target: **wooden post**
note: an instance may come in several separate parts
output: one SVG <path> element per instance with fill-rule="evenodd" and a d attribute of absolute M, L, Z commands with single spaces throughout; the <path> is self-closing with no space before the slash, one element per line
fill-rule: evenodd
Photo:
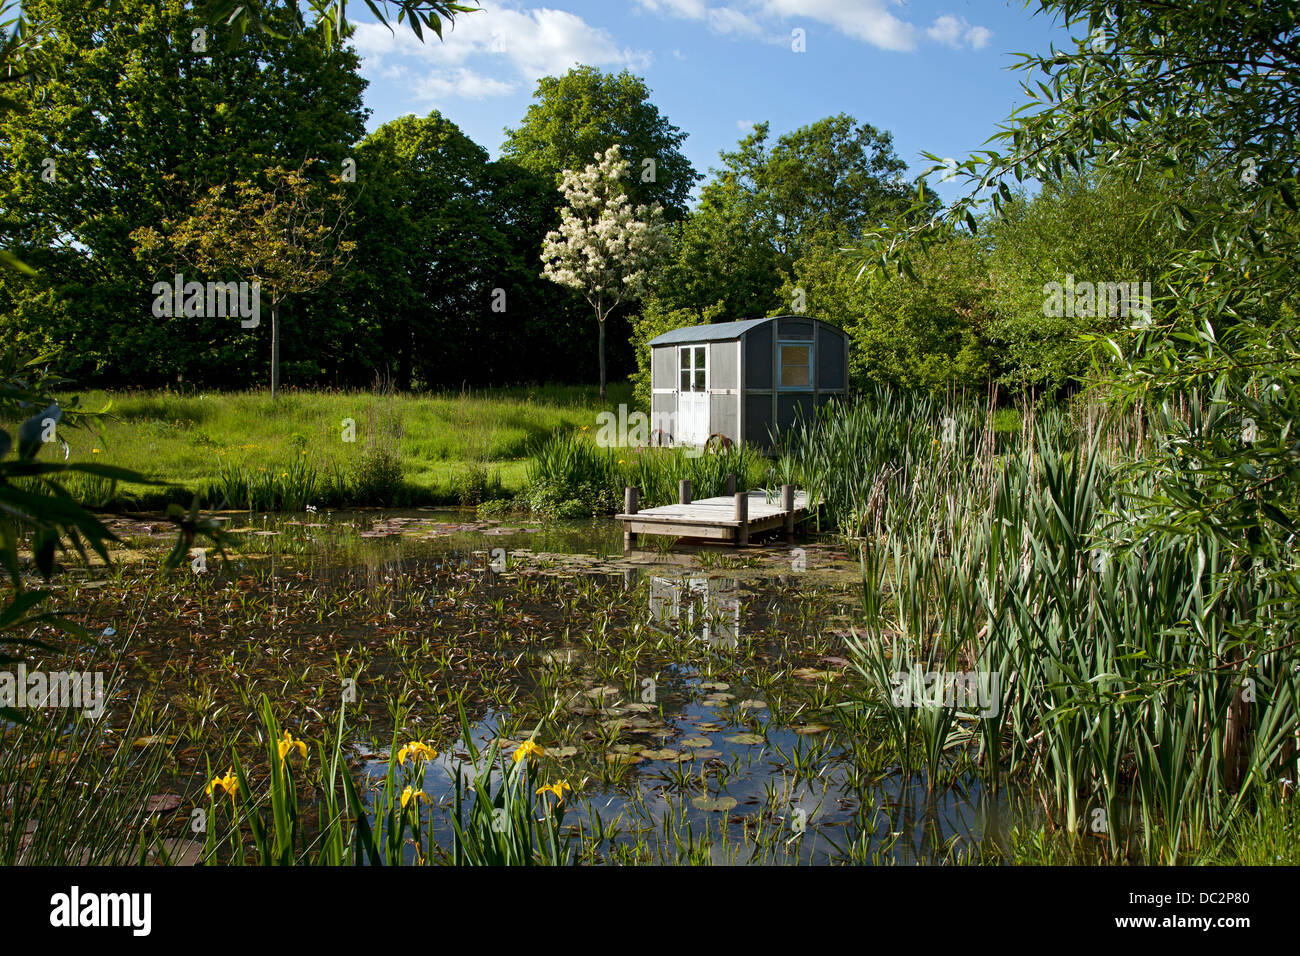
<path fill-rule="evenodd" d="M 794 537 L 795 520 L 794 511 L 794 486 L 790 484 L 783 484 L 781 488 L 781 506 L 784 513 L 784 528 L 786 540 L 791 542 Z"/>
<path fill-rule="evenodd" d="M 681 479 L 679 482 L 679 504 L 686 505 L 692 503 L 692 492 L 691 481 L 688 479 Z"/>
<path fill-rule="evenodd" d="M 734 494 L 734 518 L 739 523 L 736 542 L 738 546 L 747 546 L 749 539 L 748 503 L 748 495 L 744 492 L 739 492 Z"/>
<path fill-rule="evenodd" d="M 727 480 L 727 489 L 726 493 L 733 496 L 736 492 L 736 477 L 734 473 L 728 473 Z"/>
<path fill-rule="evenodd" d="M 625 515 L 635 515 L 639 509 L 639 493 L 637 488 L 632 486 L 625 486 L 624 511 Z M 625 520 L 624 529 L 624 549 L 628 550 L 636 545 L 636 534 L 628 529 L 628 525 Z"/>

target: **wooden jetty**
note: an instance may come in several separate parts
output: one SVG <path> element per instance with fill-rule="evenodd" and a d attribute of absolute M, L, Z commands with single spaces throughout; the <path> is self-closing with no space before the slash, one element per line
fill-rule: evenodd
<path fill-rule="evenodd" d="M 766 491 L 734 492 L 734 475 L 729 481 L 730 495 L 692 501 L 690 482 L 685 480 L 679 483 L 679 500 L 677 504 L 640 510 L 638 488 L 625 487 L 624 511 L 615 517 L 624 523 L 624 548 L 635 547 L 638 534 L 708 539 L 740 546 L 748 545 L 751 535 L 782 528 L 787 538 L 793 538 L 795 524 L 807 516 L 807 492 L 795 490 L 792 485 L 783 485 L 777 502 L 768 503 Z"/>

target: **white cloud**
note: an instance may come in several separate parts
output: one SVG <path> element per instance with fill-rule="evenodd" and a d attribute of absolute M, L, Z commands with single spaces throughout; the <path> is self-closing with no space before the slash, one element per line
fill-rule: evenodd
<path fill-rule="evenodd" d="M 450 97 L 479 100 L 494 96 L 506 95 L 516 90 L 516 85 L 483 75 L 465 67 L 457 67 L 452 69 L 431 71 L 414 85 L 414 96 L 421 100 L 438 100 Z"/>
<path fill-rule="evenodd" d="M 993 36 L 992 31 L 982 26 L 974 26 L 967 32 L 967 40 L 972 48 L 977 49 L 981 49 L 985 47 Z"/>
<path fill-rule="evenodd" d="M 713 31 L 718 34 L 757 37 L 762 35 L 763 29 L 755 19 L 742 11 L 730 6 L 710 6 L 703 0 L 636 0 L 638 6 L 649 12 L 673 18 L 704 22 Z"/>
<path fill-rule="evenodd" d="M 736 121 L 737 129 L 746 133 L 752 131 L 753 127 L 753 121 L 740 119 Z"/>
<path fill-rule="evenodd" d="M 458 17 L 452 27 L 444 30 L 444 41 L 428 36 L 423 44 L 404 28 L 391 31 L 377 23 L 358 23 L 353 41 L 359 53 L 380 70 L 389 69 L 384 60 L 394 57 L 410 58 L 433 67 L 416 88 L 425 90 L 428 96 L 459 96 L 478 99 L 513 91 L 520 80 L 530 85 L 541 76 L 562 74 L 575 65 L 644 70 L 652 61 L 652 53 L 620 47 L 606 30 L 592 26 L 573 13 L 544 7 L 528 10 L 494 7 Z M 475 68 L 466 66 L 472 58 Z"/>
<path fill-rule="evenodd" d="M 733 5 L 710 6 L 709 0 L 635 0 L 642 10 L 661 16 L 704 23 L 715 33 L 758 38 L 781 43 L 788 42 L 788 36 L 765 36 L 765 25 L 769 28 L 779 23 L 787 27 L 797 27 L 817 23 L 827 25 L 844 35 L 884 50 L 907 52 L 916 49 L 922 32 L 917 26 L 898 16 L 891 9 L 902 5 L 900 0 L 732 0 Z M 983 49 L 992 38 L 992 32 L 984 27 L 970 24 L 963 18 L 943 14 L 923 32 L 932 40 L 956 48 Z"/>
<path fill-rule="evenodd" d="M 950 15 L 943 15 L 936 18 L 926 32 L 927 36 L 932 40 L 958 50 L 964 45 L 974 49 L 981 49 L 987 45 L 992 36 L 992 32 L 983 26 L 971 26 L 964 18 Z"/>
<path fill-rule="evenodd" d="M 763 0 L 764 12 L 789 20 L 812 20 L 829 25 L 845 35 L 885 50 L 910 51 L 916 47 L 915 26 L 896 17 L 886 9 L 887 0 Z"/>

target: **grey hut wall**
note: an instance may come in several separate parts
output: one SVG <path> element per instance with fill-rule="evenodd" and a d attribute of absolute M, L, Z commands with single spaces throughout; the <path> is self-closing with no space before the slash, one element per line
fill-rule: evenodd
<path fill-rule="evenodd" d="M 676 345 L 669 345 L 652 348 L 652 386 L 651 405 L 652 415 L 651 428 L 675 432 L 675 426 L 667 424 L 675 421 L 677 399 L 675 393 L 659 393 L 654 390 L 675 388 L 678 377 L 678 354 Z M 676 435 L 672 434 L 672 439 L 676 441 Z M 656 435 L 653 440 L 659 441 Z"/>
<path fill-rule="evenodd" d="M 709 352 L 710 373 L 709 390 L 710 433 L 722 435 L 733 442 L 739 442 L 740 360 L 740 345 L 738 340 L 711 342 Z"/>

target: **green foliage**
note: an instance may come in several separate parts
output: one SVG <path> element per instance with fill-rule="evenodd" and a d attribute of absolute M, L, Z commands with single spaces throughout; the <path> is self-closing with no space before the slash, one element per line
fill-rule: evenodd
<path fill-rule="evenodd" d="M 15 91 L 15 107 L 0 116 L 0 146 L 5 167 L 0 234 L 40 275 L 0 275 L 0 327 L 15 340 L 62 347 L 63 370 L 81 380 L 96 375 L 143 384 L 194 378 L 231 383 L 248 380 L 257 358 L 269 350 L 269 323 L 248 331 L 231 319 L 197 317 L 153 318 L 151 288 L 160 275 L 134 255 L 131 232 L 158 226 L 209 187 L 250 178 L 277 159 L 297 163 L 311 157 L 335 171 L 363 129 L 356 55 L 348 50 L 327 54 L 310 41 L 257 36 L 229 52 L 191 52 L 191 30 L 203 24 L 215 45 L 222 29 L 200 21 L 186 3 L 128 0 L 112 5 L 73 0 L 41 0 L 23 5 L 25 14 L 41 27 L 38 60 L 58 62 L 57 79 L 37 74 Z M 54 182 L 43 181 L 47 158 L 53 161 Z M 287 124 L 285 115 L 305 118 Z"/>
<path fill-rule="evenodd" d="M 576 862 L 575 843 L 581 836 L 564 827 L 565 803 L 542 794 L 539 776 L 530 758 L 505 762 L 495 740 L 485 753 L 476 747 L 463 711 L 461 716 L 468 759 L 447 767 L 452 780 L 452 806 L 445 809 L 452 832 L 450 849 L 441 846 L 434 840 L 433 812 L 422 784 L 430 752 L 392 742 L 384 776 L 372 793 L 358 789 L 344 758 L 344 712 L 340 710 L 333 745 L 317 744 L 314 761 L 307 745 L 281 729 L 268 698 L 262 697 L 259 710 L 265 737 L 267 770 L 264 797 L 257 794 L 236 753 L 229 769 L 209 786 L 209 820 L 203 857 L 206 863 L 244 864 L 250 860 L 262 866 L 327 865 L 568 865 Z M 310 827 L 300 805 L 299 787 L 312 782 L 321 810 Z"/>
<path fill-rule="evenodd" d="M 582 169 L 612 146 L 620 146 L 623 157 L 632 163 L 633 173 L 629 190 L 632 206 L 660 204 L 670 220 L 685 217 L 691 192 L 699 176 L 679 149 L 687 136 L 669 122 L 649 99 L 650 91 L 643 80 L 625 70 L 613 75 L 588 66 L 577 66 L 564 75 L 541 77 L 524 119 L 518 127 L 507 130 L 501 156 L 557 185 L 564 169 Z M 642 175 L 646 159 L 654 162 L 653 178 Z"/>
<path fill-rule="evenodd" d="M 991 317 L 984 334 L 998 358 L 996 369 L 1005 383 L 1053 393 L 1085 376 L 1091 364 L 1085 334 L 1104 335 L 1129 329 L 1136 317 L 1110 314 L 1049 314 L 1045 284 L 1064 283 L 1069 275 L 1077 282 L 1156 283 L 1173 248 L 1171 217 L 1150 215 L 1151 209 L 1173 185 L 1149 175 L 1136 182 L 1102 168 L 1087 175 L 1072 174 L 1059 182 L 1049 182 L 1031 199 L 1019 193 L 981 224 L 989 275 L 985 298 Z"/>
<path fill-rule="evenodd" d="M 781 284 L 803 253 L 829 237 L 857 237 L 866 225 L 906 208 L 908 192 L 900 173 L 907 167 L 893 152 L 891 136 L 842 113 L 793 130 L 769 145 L 769 124 L 759 122 L 734 150 L 721 153 L 723 167 L 701 191 L 700 203 L 688 219 L 672 230 L 673 252 L 652 287 L 661 312 L 691 311 L 698 314 L 719 305 L 722 318 L 737 319 L 798 310 Z"/>
<path fill-rule="evenodd" d="M 149 824 L 148 801 L 164 788 L 168 769 L 166 748 L 154 747 L 141 751 L 133 743 L 152 729 L 145 727 L 138 711 L 132 711 L 124 725 L 109 738 L 102 733 L 102 718 L 93 718 L 82 712 L 34 711 L 31 720 L 7 729 L 0 741 L 0 790 L 7 796 L 0 818 L 0 864 L 7 866 L 127 866 L 167 851 Z M 111 700 L 113 687 L 105 687 L 105 700 Z"/>
<path fill-rule="evenodd" d="M 652 284 L 653 297 L 660 301 L 660 311 L 686 310 L 700 314 L 715 307 L 723 318 L 757 317 L 771 313 L 780 303 L 777 292 L 784 260 L 766 239 L 767 229 L 733 182 L 725 179 L 705 185 L 699 202 L 688 218 L 670 227 L 671 251 Z"/>
<path fill-rule="evenodd" d="M 1138 454 L 1132 424 L 1113 419 L 1100 430 L 1082 427 L 1063 414 L 1038 411 L 1022 435 L 999 439 L 990 408 L 975 405 L 944 407 L 931 399 L 881 393 L 825 413 L 800 433 L 798 444 L 779 465 L 823 499 L 829 521 L 858 540 L 863 573 L 864 628 L 851 645 L 854 662 L 868 689 L 858 703 L 879 717 L 893 753 L 933 791 L 975 771 L 991 789 L 1013 784 L 1046 795 L 1052 821 L 1076 841 L 1100 832 L 1112 858 L 1173 862 L 1211 850 L 1258 797 L 1296 773 L 1294 738 L 1300 727 L 1300 681 L 1287 656 L 1241 637 L 1286 626 L 1285 583 L 1258 577 L 1253 601 L 1243 605 L 1231 588 L 1234 556 L 1215 540 L 1148 535 L 1130 506 L 1125 457 L 1112 460 L 1101 452 L 1107 445 Z M 974 672 L 993 693 L 986 708 L 954 700 L 913 707 L 893 697 L 900 684 L 934 671 Z M 1150 422 L 1154 445 L 1176 439 L 1191 423 Z"/>
<path fill-rule="evenodd" d="M 984 390 L 998 360 L 987 336 L 993 317 L 988 301 L 991 293 L 984 253 L 973 241 L 958 239 L 930 248 L 914 262 L 913 275 L 907 278 L 868 273 L 860 279 L 841 252 L 844 238 L 828 234 L 812 245 L 796 263 L 781 295 L 789 300 L 802 291 L 808 313 L 845 328 L 851 338 L 850 366 L 855 388 L 868 387 L 871 383 L 938 393 L 956 387 Z"/>
<path fill-rule="evenodd" d="M 614 449 L 601 448 L 578 432 L 559 432 L 543 443 L 529 461 L 525 482 L 525 495 L 531 509 L 536 513 L 563 518 L 574 518 L 616 513 L 622 505 L 622 488 Z"/>
<path fill-rule="evenodd" d="M 284 9 L 278 0 L 201 0 L 196 6 L 205 23 L 225 23 L 234 27 L 227 45 L 233 48 L 247 34 L 267 33 L 275 37 L 283 27 L 280 22 Z M 453 25 L 457 14 L 477 12 L 481 8 L 444 0 L 367 0 L 367 7 L 379 22 L 392 29 L 392 22 L 407 24 L 417 38 L 423 41 L 425 28 L 441 39 L 444 21 Z M 309 0 L 308 5 L 312 18 L 309 23 L 300 3 L 290 7 L 295 15 L 291 28 L 294 32 L 309 31 L 325 50 L 336 49 L 353 30 L 346 16 L 346 0 Z"/>
<path fill-rule="evenodd" d="M 530 508 L 543 515 L 570 518 L 612 514 L 622 510 L 624 487 L 638 487 L 642 508 L 677 502 L 680 480 L 690 480 L 695 500 L 726 494 L 728 475 L 735 475 L 737 492 L 760 486 L 769 469 L 765 457 L 747 446 L 710 450 L 653 447 L 603 448 L 582 432 L 559 432 L 541 445 L 528 464 L 525 493 Z"/>
<path fill-rule="evenodd" d="M 382 448 L 367 448 L 357 460 L 351 476 L 351 489 L 355 501 L 362 504 L 392 507 L 403 502 L 405 485 L 401 461 L 392 451 Z"/>
<path fill-rule="evenodd" d="M 892 135 L 842 113 L 816 121 L 779 137 L 774 145 L 768 146 L 769 123 L 761 122 L 730 151 L 721 152 L 724 168 L 716 178 L 719 188 L 734 189 L 734 198 L 752 223 L 763 225 L 762 238 L 788 263 L 798 257 L 807 238 L 824 231 L 841 231 L 856 239 L 866 229 L 907 207 L 910 190 L 901 177 L 908 165 L 893 152 Z"/>

